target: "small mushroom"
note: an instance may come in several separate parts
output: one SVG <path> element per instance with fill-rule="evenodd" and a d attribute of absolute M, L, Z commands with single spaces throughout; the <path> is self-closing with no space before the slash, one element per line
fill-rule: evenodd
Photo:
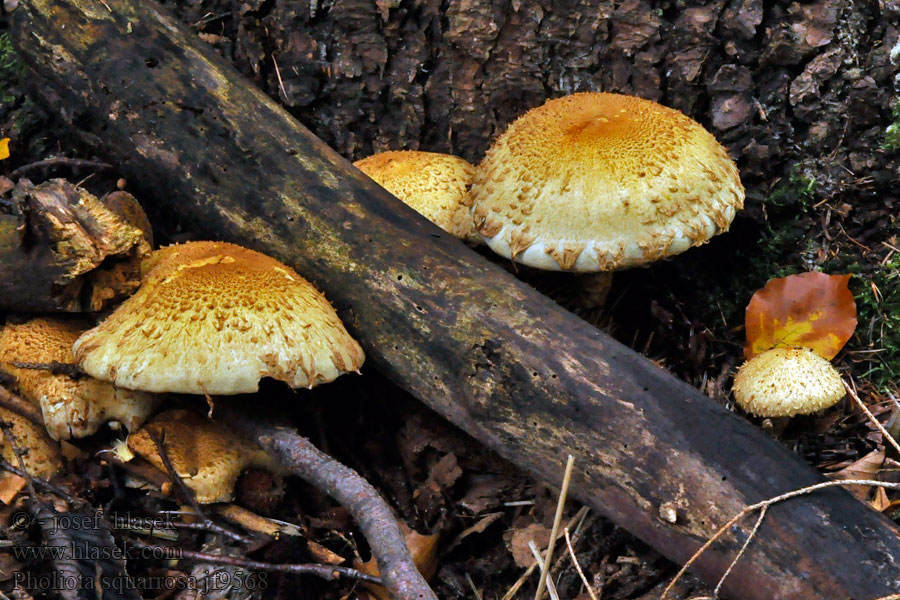
<path fill-rule="evenodd" d="M 225 426 L 193 411 L 184 409 L 171 409 L 157 415 L 141 429 L 128 437 L 128 447 L 162 471 L 167 471 L 150 432 L 162 439 L 165 451 L 176 473 L 195 494 L 197 501 L 201 503 L 228 502 L 232 499 L 235 484 L 241 472 L 251 466 L 272 470 L 276 464 L 263 450 L 242 438 Z"/>
<path fill-rule="evenodd" d="M 355 162 L 354 165 L 392 194 L 445 231 L 470 243 L 480 243 L 481 238 L 475 231 L 466 199 L 474 173 L 474 167 L 462 158 L 446 154 L 418 151 L 385 151 Z"/>
<path fill-rule="evenodd" d="M 359 369 L 365 357 L 359 344 L 351 337 L 324 296 L 291 268 L 258 252 L 225 242 L 191 242 L 159 249 L 142 265 L 144 276 L 140 289 L 97 327 L 83 334 L 74 345 L 75 356 L 84 370 L 91 375 L 129 389 L 199 394 L 237 394 L 257 391 L 260 378 L 269 377 L 286 382 L 292 387 L 311 387 Z"/>
<path fill-rule="evenodd" d="M 45 368 L 37 369 L 16 367 L 15 363 L 37 363 L 47 365 L 54 362 L 74 365 L 73 344 L 88 327 L 83 321 L 48 318 L 36 318 L 20 324 L 7 324 L 0 332 L 0 368 L 14 376 L 19 393 L 41 408 L 48 433 L 55 440 L 83 437 L 96 432 L 103 423 L 110 421 L 119 422 L 131 431 L 141 425 L 159 403 L 158 398 L 151 394 L 117 388 L 109 383 L 90 377 L 75 378 L 67 374 L 55 374 Z"/>
<path fill-rule="evenodd" d="M 845 396 L 845 390 L 840 375 L 831 363 L 809 348 L 801 347 L 776 347 L 754 356 L 741 367 L 734 380 L 733 391 L 738 405 L 748 412 L 761 417 L 787 417 L 815 412 L 833 406 Z"/>
<path fill-rule="evenodd" d="M 0 407 L 0 419 L 11 425 L 10 431 L 17 448 L 24 451 L 22 458 L 26 471 L 33 476 L 47 480 L 63 470 L 61 451 L 59 445 L 50 439 L 45 431 L 25 418 L 5 408 Z M 3 460 L 13 466 L 18 467 L 18 460 L 5 435 L 0 432 L 0 444 Z"/>
<path fill-rule="evenodd" d="M 470 196 L 476 228 L 493 250 L 503 256 L 539 269 L 585 272 L 605 271 L 641 265 L 688 250 L 726 229 L 743 204 L 744 192 L 735 166 L 725 150 L 707 130 L 681 112 L 638 97 L 605 93 L 580 93 L 549 101 L 518 118 L 495 142 L 477 168 Z"/>

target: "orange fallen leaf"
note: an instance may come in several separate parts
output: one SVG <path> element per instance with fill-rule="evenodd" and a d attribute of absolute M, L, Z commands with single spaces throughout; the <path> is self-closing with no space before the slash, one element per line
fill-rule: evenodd
<path fill-rule="evenodd" d="M 815 272 L 808 272 L 781 278 L 771 279 L 765 286 L 754 294 L 746 309 L 746 334 L 745 357 L 749 359 L 771 348 L 782 346 L 801 346 L 810 348 L 827 360 L 833 358 L 851 336 L 857 325 L 855 300 L 847 285 L 851 275 L 831 275 Z"/>
<path fill-rule="evenodd" d="M 10 155 L 9 146 L 10 138 L 2 138 L 0 141 L 0 160 L 7 159 Z"/>
<path fill-rule="evenodd" d="M 877 480 L 884 463 L 885 457 L 884 451 L 880 450 L 875 450 L 840 470 L 828 474 L 829 478 L 835 480 L 843 480 L 847 479 L 860 480 Z M 846 486 L 848 491 L 858 499 L 865 502 L 869 495 L 872 486 L 856 485 L 851 486 Z"/>
<path fill-rule="evenodd" d="M 423 535 L 413 530 L 401 522 L 400 527 L 414 563 L 427 582 L 437 570 L 437 544 L 440 534 Z M 355 568 L 364 573 L 377 576 L 379 575 L 376 559 L 373 557 L 368 561 L 364 563 L 358 560 L 354 561 Z M 392 600 L 390 593 L 382 586 L 364 583 L 370 594 L 379 600 Z"/>

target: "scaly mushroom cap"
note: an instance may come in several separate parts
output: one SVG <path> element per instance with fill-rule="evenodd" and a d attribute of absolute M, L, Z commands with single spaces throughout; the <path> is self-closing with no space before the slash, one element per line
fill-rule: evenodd
<path fill-rule="evenodd" d="M 530 266 L 547 270 L 604 271 L 640 265 L 682 252 L 725 230 L 743 204 L 744 193 L 735 164 L 709 131 L 680 112 L 641 98 L 607 93 L 581 93 L 549 101 L 519 118 L 497 139 L 477 169 L 470 196 L 476 228 L 496 253 Z"/>
<path fill-rule="evenodd" d="M 386 151 L 358 161 L 353 164 L 387 190 L 426 218 L 452 235 L 471 242 L 480 242 L 480 236 L 476 233 L 466 198 L 474 173 L 474 167 L 463 159 L 447 154 L 417 151 Z"/>
<path fill-rule="evenodd" d="M 7 409 L 0 407 L 0 419 L 11 424 L 11 434 L 18 448 L 26 451 L 23 460 L 25 470 L 33 476 L 48 480 L 63 469 L 62 459 L 59 445 L 48 437 L 46 432 L 39 427 L 23 417 Z M 11 465 L 18 467 L 18 461 L 13 448 L 8 442 L 5 435 L 0 434 L 0 446 L 3 459 Z"/>
<path fill-rule="evenodd" d="M 250 465 L 271 470 L 274 466 L 272 459 L 261 449 L 242 438 L 226 427 L 190 410 L 172 409 L 159 414 L 140 430 L 128 437 L 128 447 L 165 473 L 166 469 L 149 431 L 162 438 L 166 453 L 176 473 L 195 494 L 199 503 L 229 502 L 233 495 L 234 486 L 241 472 Z"/>
<path fill-rule="evenodd" d="M 736 401 L 745 410 L 756 415 L 766 417 L 781 417 L 812 413 L 830 407 L 843 398 L 845 391 L 840 375 L 829 362 L 810 349 L 802 347 L 776 347 L 755 356 L 744 364 L 735 377 L 733 390 Z"/>
<path fill-rule="evenodd" d="M 73 378 L 63 374 L 54 374 L 46 370 L 13 367 L 13 362 L 47 363 L 56 362 L 74 364 L 73 344 L 88 327 L 85 322 L 45 318 L 37 318 L 21 324 L 7 324 L 0 332 L 0 368 L 16 377 L 18 392 L 41 408 L 48 433 L 55 440 L 83 437 L 94 433 L 106 421 L 117 421 L 130 430 L 139 427 L 157 406 L 159 400 L 152 394 L 117 388 L 110 383 L 89 377 Z"/>
<path fill-rule="evenodd" d="M 81 367 L 89 374 L 127 388 L 161 392 L 232 394 L 256 392 L 261 377 L 272 377 L 295 387 L 311 387 L 359 369 L 365 357 L 359 344 L 350 336 L 326 298 L 291 268 L 267 256 L 233 244 L 218 242 L 192 242 L 157 250 L 144 264 L 144 281 L 140 289 L 97 327 L 80 336 L 73 349 Z"/>

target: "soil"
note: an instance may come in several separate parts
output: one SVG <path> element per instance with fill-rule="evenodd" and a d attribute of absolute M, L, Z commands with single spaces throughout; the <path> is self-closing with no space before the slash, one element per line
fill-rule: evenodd
<path fill-rule="evenodd" d="M 347 0 L 292 2 L 285 0 L 187 0 L 162 4 L 326 142 L 352 161 L 385 149 L 418 149 L 453 153 L 475 163 L 509 122 L 546 99 L 587 89 L 636 94 L 682 110 L 712 131 L 736 160 L 748 196 L 729 233 L 667 262 L 617 274 L 605 309 L 578 310 L 576 292 L 566 278 L 518 269 L 520 276 L 731 409 L 730 381 L 743 359 L 743 311 L 752 294 L 770 278 L 810 270 L 851 274 L 860 327 L 834 363 L 883 423 L 897 412 L 900 375 L 900 200 L 898 196 L 900 104 L 900 4 L 897 0 L 785 2 L 750 0 L 499 1 Z M 544 535 L 552 520 L 558 482 L 537 483 L 430 412 L 373 371 L 297 398 L 274 385 L 264 391 L 293 415 L 303 434 L 375 483 L 410 528 L 439 535 L 435 588 L 441 598 L 473 596 L 472 585 L 486 598 L 501 598 L 523 573 L 525 532 Z M 285 537 L 252 554 L 261 561 L 302 562 L 320 559 L 322 546 L 348 559 L 369 557 L 346 514 L 313 489 L 288 478 L 284 494 L 271 494 L 269 480 L 247 477 L 239 486 L 239 501 L 258 512 L 301 525 L 302 537 Z M 653 598 L 679 568 L 601 517 L 588 515 L 574 548 L 587 577 L 605 598 Z M 32 101 L 13 51 L 0 44 L 0 138 L 10 136 L 12 156 L 0 164 L 0 174 L 53 155 L 98 159 L 93 148 L 74 145 L 73 136 Z M 751 418 L 822 471 L 836 471 L 885 448 L 881 435 L 855 406 L 845 402 L 827 412 L 781 424 Z M 97 506 L 114 502 L 117 510 L 150 513 L 175 506 L 161 495 L 118 488 L 116 469 L 87 458 L 75 463 L 69 480 L 83 486 Z M 271 574 L 265 596 L 337 598 L 361 592 L 351 585 Z M 115 188 L 116 168 L 105 172 L 47 169 L 28 173 L 34 181 L 63 175 L 100 195 Z M 562 598 L 586 597 L 573 567 L 560 562 L 559 589 Z M 154 223 L 160 244 L 190 236 L 169 223 Z M 710 592 L 689 578 L 674 597 L 702 596 Z M 863 497 L 891 514 L 891 499 L 863 489 Z M 135 566 L 144 573 L 188 568 L 149 563 Z M 181 537 L 184 547 L 200 548 L 205 533 Z M 85 450 L 100 449 L 109 435 L 80 443 Z M 186 595 L 187 591 L 150 593 L 147 597 Z M 6 12 L 0 12 L 0 36 L 8 26 Z M 534 593 L 533 576 L 518 596 Z M 18 567 L 47 569 L 38 563 Z"/>

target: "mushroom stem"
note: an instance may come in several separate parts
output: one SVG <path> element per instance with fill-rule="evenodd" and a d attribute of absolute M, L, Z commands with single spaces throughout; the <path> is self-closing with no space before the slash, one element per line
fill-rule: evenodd
<path fill-rule="evenodd" d="M 367 540 L 376 559 L 383 584 L 397 600 L 438 600 L 418 570 L 414 563 L 399 526 L 390 508 L 374 487 L 353 470 L 320 451 L 308 440 L 288 427 L 250 418 L 246 413 L 230 406 L 216 405 L 216 415 L 242 434 L 252 439 L 290 471 L 325 492 L 350 511 Z"/>

